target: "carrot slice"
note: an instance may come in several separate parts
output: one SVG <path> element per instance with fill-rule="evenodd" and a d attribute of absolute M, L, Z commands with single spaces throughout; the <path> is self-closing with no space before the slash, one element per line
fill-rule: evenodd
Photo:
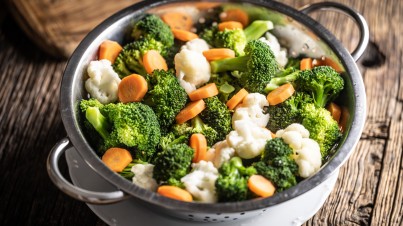
<path fill-rule="evenodd" d="M 313 67 L 322 66 L 329 66 L 331 67 L 339 73 L 343 72 L 343 70 L 339 64 L 338 64 L 333 60 L 327 57 L 323 57 L 319 59 L 313 59 L 312 64 Z"/>
<path fill-rule="evenodd" d="M 102 155 L 102 160 L 112 171 L 117 172 L 122 172 L 125 167 L 133 160 L 131 155 L 129 151 L 125 149 L 121 148 L 110 148 Z"/>
<path fill-rule="evenodd" d="M 248 92 L 243 88 L 237 92 L 230 100 L 228 100 L 226 104 L 229 110 L 233 110 L 239 103 L 241 103 L 245 96 L 248 95 Z"/>
<path fill-rule="evenodd" d="M 233 58 L 235 57 L 235 53 L 232 49 L 226 48 L 214 48 L 204 51 L 203 50 L 203 54 L 208 61 L 221 60 L 219 59 Z"/>
<path fill-rule="evenodd" d="M 161 14 L 161 19 L 172 29 L 178 29 L 183 30 L 190 31 L 193 25 L 193 21 L 191 15 L 181 12 L 168 12 L 162 15 Z"/>
<path fill-rule="evenodd" d="M 192 147 L 195 151 L 194 156 L 192 160 L 192 162 L 196 163 L 202 160 L 206 160 L 207 148 L 207 142 L 206 137 L 202 134 L 201 134 L 196 133 L 191 135 L 189 142 L 190 147 Z"/>
<path fill-rule="evenodd" d="M 183 201 L 189 202 L 193 201 L 192 195 L 187 191 L 178 187 L 174 186 L 166 185 L 161 185 L 163 186 L 158 187 L 157 192 L 158 193 L 163 196 L 178 200 Z"/>
<path fill-rule="evenodd" d="M 277 88 L 272 91 L 267 95 L 267 99 L 270 105 L 276 105 L 283 102 L 293 95 L 293 94 L 295 91 L 294 87 L 289 83 L 287 83 Z"/>
<path fill-rule="evenodd" d="M 202 99 L 200 100 L 191 102 L 184 108 L 179 112 L 175 119 L 178 124 L 181 124 L 195 117 L 205 109 L 205 103 Z"/>
<path fill-rule="evenodd" d="M 312 58 L 303 58 L 300 62 L 300 70 L 308 70 L 312 69 Z"/>
<path fill-rule="evenodd" d="M 346 130 L 349 119 L 350 118 L 350 114 L 347 108 L 343 106 L 341 108 L 341 115 L 339 125 L 340 131 L 343 132 Z"/>
<path fill-rule="evenodd" d="M 218 95 L 219 92 L 215 83 L 211 83 L 199 88 L 188 94 L 191 101 L 195 101 L 206 98 L 211 97 Z"/>
<path fill-rule="evenodd" d="M 275 192 L 275 187 L 271 181 L 260 175 L 253 175 L 249 177 L 248 182 L 248 187 L 252 192 L 261 197 L 268 197 L 272 196 Z"/>
<path fill-rule="evenodd" d="M 240 9 L 229 9 L 221 14 L 220 17 L 221 21 L 235 21 L 240 22 L 245 28 L 249 23 L 249 18 L 248 14 L 244 11 Z"/>
<path fill-rule="evenodd" d="M 223 31 L 227 29 L 227 30 L 242 29 L 243 29 L 243 24 L 237 21 L 224 21 L 226 22 L 222 22 L 218 24 L 218 29 L 219 31 Z"/>
<path fill-rule="evenodd" d="M 137 74 L 133 74 L 123 78 L 119 84 L 118 89 L 118 94 L 119 100 L 123 103 L 133 102 L 137 102 L 141 101 L 147 92 L 148 91 L 148 87 L 147 82 L 143 76 Z"/>
<path fill-rule="evenodd" d="M 339 106 L 333 102 L 332 102 L 328 104 L 327 109 L 331 114 L 334 120 L 338 122 L 339 124 L 341 115 L 341 110 L 340 106 Z"/>
<path fill-rule="evenodd" d="M 180 29 L 171 29 L 175 38 L 179 40 L 187 42 L 192 40 L 198 38 L 198 35 L 192 32 Z"/>
<path fill-rule="evenodd" d="M 122 50 L 123 49 L 121 45 L 118 43 L 114 41 L 108 40 L 104 40 L 99 47 L 98 54 L 98 58 L 99 60 L 104 59 L 106 59 L 109 60 L 112 64 L 116 61 L 115 60 L 119 54 Z"/>
<path fill-rule="evenodd" d="M 154 50 L 150 50 L 146 52 L 143 57 L 143 64 L 145 69 L 148 74 L 151 74 L 154 70 L 159 69 L 161 69 L 166 71 L 169 69 L 165 60 L 158 51 Z"/>

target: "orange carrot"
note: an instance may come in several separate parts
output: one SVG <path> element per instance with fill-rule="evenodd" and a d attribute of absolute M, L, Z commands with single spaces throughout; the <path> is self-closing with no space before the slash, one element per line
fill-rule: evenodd
<path fill-rule="evenodd" d="M 98 58 L 99 60 L 103 59 L 107 59 L 108 60 L 113 64 L 115 61 L 115 60 L 121 51 L 122 50 L 122 46 L 118 43 L 114 41 L 108 40 L 104 40 L 99 47 L 98 54 Z"/>
<path fill-rule="evenodd" d="M 179 40 L 187 42 L 188 41 L 198 38 L 198 35 L 192 32 L 180 29 L 171 29 L 175 38 Z"/>
<path fill-rule="evenodd" d="M 157 69 L 161 69 L 166 71 L 169 69 L 165 60 L 158 51 L 154 50 L 150 50 L 146 52 L 143 57 L 143 64 L 145 69 L 148 74 L 152 74 L 153 71 Z"/>
<path fill-rule="evenodd" d="M 267 96 L 267 99 L 270 105 L 276 105 L 283 102 L 293 95 L 293 94 L 295 91 L 294 87 L 289 83 L 287 83 L 283 85 L 270 92 Z"/>
<path fill-rule="evenodd" d="M 178 124 L 181 124 L 193 118 L 203 111 L 206 108 L 205 103 L 202 99 L 200 100 L 191 102 L 184 108 L 179 112 L 175 119 Z"/>
<path fill-rule="evenodd" d="M 312 64 L 313 67 L 322 66 L 328 66 L 332 67 L 335 70 L 340 73 L 344 71 L 343 70 L 339 64 L 338 64 L 333 60 L 327 57 L 323 57 L 319 59 L 313 59 Z"/>
<path fill-rule="evenodd" d="M 247 13 L 240 9 L 229 9 L 221 14 L 220 17 L 221 21 L 235 21 L 240 22 L 245 28 L 249 23 L 249 17 Z"/>
<path fill-rule="evenodd" d="M 191 15 L 181 12 L 168 12 L 162 15 L 161 14 L 161 19 L 172 29 L 178 29 L 183 30 L 190 31 L 193 25 L 193 21 Z"/>
<path fill-rule="evenodd" d="M 223 31 L 227 29 L 227 30 L 242 29 L 243 29 L 243 24 L 237 21 L 225 21 L 218 24 L 218 29 L 219 31 Z"/>
<path fill-rule="evenodd" d="M 235 57 L 235 53 L 232 49 L 226 48 L 213 48 L 205 51 L 203 51 L 203 54 L 208 61 L 212 61 L 222 59 L 230 58 L 234 58 Z"/>
<path fill-rule="evenodd" d="M 125 149 L 121 148 L 110 148 L 102 155 L 102 160 L 112 171 L 117 172 L 122 172 L 125 167 L 133 160 L 131 155 L 129 151 Z"/>
<path fill-rule="evenodd" d="M 196 163 L 202 160 L 206 160 L 207 146 L 207 142 L 206 137 L 202 134 L 196 133 L 191 135 L 189 142 L 190 147 L 191 147 L 195 150 L 193 160 L 192 158 L 192 162 Z"/>
<path fill-rule="evenodd" d="M 147 82 L 143 76 L 137 74 L 133 74 L 123 78 L 119 84 L 118 89 L 118 94 L 119 100 L 123 103 L 133 102 L 137 102 L 141 101 L 147 92 L 148 91 L 148 87 Z"/>
<path fill-rule="evenodd" d="M 341 115 L 341 110 L 340 106 L 339 106 L 333 102 L 332 102 L 328 104 L 327 109 L 331 114 L 334 120 L 336 120 L 339 124 Z"/>
<path fill-rule="evenodd" d="M 248 92 L 243 88 L 237 92 L 230 100 L 228 100 L 226 104 L 229 110 L 233 110 L 239 103 L 241 103 L 245 96 L 248 95 Z"/>
<path fill-rule="evenodd" d="M 178 187 L 174 186 L 167 185 L 163 185 L 159 187 L 158 186 L 157 193 L 158 193 L 163 196 L 178 200 L 182 201 L 191 202 L 193 201 L 192 195 L 187 191 Z"/>
<path fill-rule="evenodd" d="M 350 114 L 347 108 L 343 106 L 341 108 L 341 115 L 339 123 L 339 127 L 342 133 L 343 132 L 346 130 L 348 121 L 349 121 L 350 115 Z"/>
<path fill-rule="evenodd" d="M 308 70 L 312 69 L 312 58 L 303 58 L 300 62 L 300 70 Z"/>
<path fill-rule="evenodd" d="M 191 101 L 195 101 L 206 98 L 211 97 L 218 95 L 219 92 L 215 83 L 210 83 L 206 85 L 197 89 L 194 91 L 188 94 Z"/>
<path fill-rule="evenodd" d="M 270 131 L 271 135 L 272 140 L 273 139 L 276 138 L 276 134 Z"/>
<path fill-rule="evenodd" d="M 271 181 L 260 175 L 253 175 L 249 177 L 248 182 L 248 187 L 252 192 L 261 197 L 268 197 L 272 196 L 275 192 L 275 187 Z"/>

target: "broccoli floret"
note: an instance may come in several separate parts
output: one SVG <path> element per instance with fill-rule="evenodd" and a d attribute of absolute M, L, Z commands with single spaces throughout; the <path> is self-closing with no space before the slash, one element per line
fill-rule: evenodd
<path fill-rule="evenodd" d="M 219 60 L 213 61 L 210 63 L 212 72 L 215 73 L 227 71 L 239 71 L 240 73 L 239 83 L 250 92 L 256 92 L 263 93 L 266 86 L 270 81 L 272 77 L 279 71 L 279 67 L 276 61 L 273 53 L 269 46 L 263 42 L 259 40 L 254 40 L 247 43 L 245 50 L 245 56 Z"/>
<path fill-rule="evenodd" d="M 328 102 L 334 100 L 344 88 L 344 81 L 342 77 L 332 68 L 328 66 L 319 66 L 309 70 L 304 70 L 299 74 L 299 78 L 295 82 L 298 90 L 303 91 L 308 93 L 312 96 L 317 107 L 325 107 Z"/>
<path fill-rule="evenodd" d="M 232 129 L 231 113 L 230 112 L 225 104 L 219 100 L 217 96 L 204 99 L 206 106 L 206 108 L 200 113 L 200 117 L 202 121 L 217 131 L 218 135 L 217 140 L 224 140 L 226 136 Z"/>
<path fill-rule="evenodd" d="M 210 82 L 214 82 L 216 85 L 219 91 L 218 97 L 221 101 L 225 103 L 235 94 L 241 89 L 241 87 L 238 83 L 238 79 L 227 72 L 223 72 L 225 73 L 213 74 L 212 74 L 210 78 Z"/>
<path fill-rule="evenodd" d="M 203 134 L 206 138 L 208 146 L 211 146 L 217 142 L 220 141 L 218 132 L 210 126 L 204 123 L 200 117 L 198 116 L 197 116 L 191 120 L 191 123 L 193 128 L 191 132 L 192 134 L 195 133 L 199 133 Z"/>
<path fill-rule="evenodd" d="M 161 136 L 160 129 L 156 115 L 150 107 L 144 104 L 137 102 L 129 103 L 125 104 L 121 103 L 112 103 L 105 105 L 99 104 L 92 99 L 88 100 L 81 100 L 80 105 L 81 111 L 85 114 L 87 121 L 92 125 L 102 138 L 102 145 L 96 144 L 94 145 L 104 147 L 99 151 L 103 152 L 112 147 L 121 147 L 128 148 L 136 159 L 147 161 L 154 153 Z"/>
<path fill-rule="evenodd" d="M 292 157 L 293 151 L 289 146 L 289 145 L 284 142 L 282 138 L 275 138 L 267 141 L 261 160 L 253 164 L 257 171 L 257 173 L 265 177 L 275 184 L 277 191 L 282 191 L 293 186 L 297 184 L 298 166 Z"/>
<path fill-rule="evenodd" d="M 219 175 L 216 181 L 216 190 L 219 202 L 240 201 L 245 200 L 249 197 L 249 192 L 247 184 L 247 180 L 251 175 L 256 174 L 256 170 L 252 167 L 247 167 L 247 168 L 243 166 L 241 158 L 237 157 L 233 157 L 229 161 L 224 163 L 219 169 Z"/>
<path fill-rule="evenodd" d="M 302 119 L 301 113 L 301 109 L 305 104 L 312 103 L 313 99 L 307 94 L 302 92 L 297 92 L 285 101 L 279 104 L 275 105 L 270 105 L 267 109 L 268 114 L 269 112 L 270 117 L 268 127 L 271 131 L 276 132 L 277 130 L 284 129 L 293 123 L 301 123 Z"/>
<path fill-rule="evenodd" d="M 144 39 L 149 40 L 153 39 L 162 43 L 165 48 L 170 48 L 174 43 L 174 37 L 172 32 L 169 26 L 161 20 L 158 16 L 152 14 L 148 14 L 140 20 L 135 24 L 132 32 L 132 36 L 135 40 Z"/>
<path fill-rule="evenodd" d="M 334 145 L 335 145 L 342 135 L 337 122 L 333 118 L 327 109 L 318 107 L 312 103 L 304 105 L 301 111 L 302 118 L 302 124 L 310 133 L 310 138 L 318 142 L 323 160 L 326 161 L 328 157 L 332 154 L 331 151 Z"/>
<path fill-rule="evenodd" d="M 156 179 L 158 183 L 163 184 L 167 184 L 182 187 L 181 184 L 180 179 L 188 173 L 190 172 L 191 161 L 194 155 L 194 151 L 191 147 L 186 144 L 187 138 L 183 136 L 177 138 L 171 133 L 166 136 L 162 138 L 159 147 L 160 149 L 152 163 L 155 165 L 153 173 L 153 178 Z"/>
<path fill-rule="evenodd" d="M 148 81 L 149 85 L 149 89 L 144 99 L 144 103 L 150 106 L 154 111 L 158 118 L 161 129 L 163 133 L 167 132 L 171 126 L 174 122 L 176 116 L 185 105 L 186 105 L 188 96 L 186 92 L 179 83 L 177 79 L 174 74 L 170 71 L 159 70 L 155 70 L 152 76 L 146 76 L 146 80 Z"/>

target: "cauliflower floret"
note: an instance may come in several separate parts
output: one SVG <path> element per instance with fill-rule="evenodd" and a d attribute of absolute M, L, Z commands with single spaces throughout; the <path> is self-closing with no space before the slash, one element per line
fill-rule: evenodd
<path fill-rule="evenodd" d="M 158 185 L 156 181 L 153 177 L 153 173 L 154 165 L 150 164 L 146 163 L 148 164 L 136 164 L 132 166 L 131 170 L 134 174 L 134 177 L 132 178 L 132 182 L 140 187 L 141 187 L 148 190 L 155 191 L 157 190 Z"/>
<path fill-rule="evenodd" d="M 175 55 L 174 59 L 175 63 L 176 75 L 179 81 L 180 85 L 184 88 L 187 93 L 190 93 L 203 84 L 209 81 L 211 75 L 209 62 L 205 58 L 202 53 L 195 51 L 191 51 L 185 48 Z"/>
<path fill-rule="evenodd" d="M 265 36 L 259 39 L 268 45 L 269 45 L 274 54 L 275 58 L 279 65 L 283 67 L 287 64 L 288 60 L 287 55 L 287 50 L 281 47 L 277 38 L 269 32 L 267 32 Z"/>
<path fill-rule="evenodd" d="M 190 41 L 186 42 L 186 44 L 181 47 L 181 50 L 186 49 L 192 51 L 197 51 L 195 52 L 204 53 L 202 52 L 210 49 L 208 48 L 210 48 L 208 44 L 204 39 L 197 38 Z"/>
<path fill-rule="evenodd" d="M 262 127 L 266 127 L 267 124 L 269 120 L 269 114 L 265 114 L 264 111 L 264 107 L 269 106 L 267 99 L 264 95 L 257 93 L 250 93 L 244 98 L 242 102 L 235 110 L 234 115 L 233 113 L 232 123 L 234 124 L 235 121 L 240 120 L 249 120 L 255 123 L 257 126 Z"/>
<path fill-rule="evenodd" d="M 184 184 L 186 190 L 197 200 L 201 202 L 208 203 L 213 203 L 217 202 L 217 198 L 215 188 L 215 183 L 218 176 L 218 170 L 213 166 L 212 162 L 208 162 L 203 160 L 199 162 L 192 164 L 192 172 L 180 179 Z"/>
<path fill-rule="evenodd" d="M 221 166 L 224 162 L 228 162 L 230 158 L 234 156 L 235 152 L 235 150 L 231 147 L 229 145 L 226 139 L 222 141 L 218 142 L 211 147 L 208 151 L 208 156 L 211 156 L 211 159 L 208 159 L 213 163 L 216 168 L 220 168 Z"/>
<path fill-rule="evenodd" d="M 91 61 L 87 69 L 88 76 L 89 76 L 85 83 L 85 87 L 87 91 L 91 96 L 91 97 L 95 98 L 103 104 L 106 104 L 117 101 L 118 97 L 118 86 L 121 80 L 118 75 L 113 69 L 109 60 L 104 59 L 97 61 Z"/>
<path fill-rule="evenodd" d="M 310 177 L 317 172 L 320 168 L 322 163 L 322 159 L 320 151 L 320 147 L 317 142 L 309 138 L 309 131 L 305 129 L 303 125 L 296 123 L 290 125 L 286 128 L 284 130 L 280 130 L 276 133 L 276 137 L 280 137 L 292 148 L 294 153 L 293 157 L 299 167 L 299 175 L 304 178 Z"/>
<path fill-rule="evenodd" d="M 258 126 L 249 120 L 238 120 L 234 122 L 234 129 L 236 130 L 230 132 L 227 136 L 227 141 L 230 147 L 234 148 L 238 156 L 245 159 L 250 159 L 255 157 L 261 154 L 265 147 L 267 140 L 271 139 L 271 134 L 269 130 Z"/>

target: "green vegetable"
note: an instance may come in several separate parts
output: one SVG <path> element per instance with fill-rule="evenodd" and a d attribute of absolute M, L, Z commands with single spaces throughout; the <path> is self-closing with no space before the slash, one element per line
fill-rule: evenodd
<path fill-rule="evenodd" d="M 239 201 L 246 200 L 249 195 L 247 183 L 249 176 L 256 174 L 256 170 L 252 167 L 247 167 L 247 168 L 243 166 L 241 158 L 237 157 L 232 157 L 229 162 L 225 162 L 219 169 L 219 176 L 216 181 L 215 185 L 219 203 L 220 201 L 226 201 L 224 202 L 233 201 Z"/>
<path fill-rule="evenodd" d="M 297 184 L 298 166 L 292 157 L 293 152 L 289 145 L 284 142 L 282 138 L 275 138 L 267 141 L 261 160 L 253 164 L 257 171 L 257 173 L 265 177 L 275 184 L 277 191 L 282 191 L 293 186 Z"/>
<path fill-rule="evenodd" d="M 238 83 L 238 79 L 228 73 L 224 72 L 225 73 L 213 74 L 211 75 L 209 83 L 210 82 L 214 82 L 216 85 L 219 91 L 218 98 L 224 103 L 226 103 L 235 93 L 241 89 L 241 87 Z"/>
<path fill-rule="evenodd" d="M 170 27 L 161 20 L 158 16 L 152 14 L 148 14 L 140 20 L 135 24 L 131 36 L 136 40 L 142 39 L 149 40 L 153 39 L 160 42 L 167 48 L 171 47 L 174 43 L 174 38 L 172 33 Z"/>
<path fill-rule="evenodd" d="M 270 93 L 268 92 L 272 91 L 280 86 L 285 84 L 288 83 L 292 83 L 299 78 L 301 71 L 295 69 L 291 67 L 284 70 L 278 72 L 270 81 L 266 86 L 264 91 L 266 92 L 264 93 Z"/>

